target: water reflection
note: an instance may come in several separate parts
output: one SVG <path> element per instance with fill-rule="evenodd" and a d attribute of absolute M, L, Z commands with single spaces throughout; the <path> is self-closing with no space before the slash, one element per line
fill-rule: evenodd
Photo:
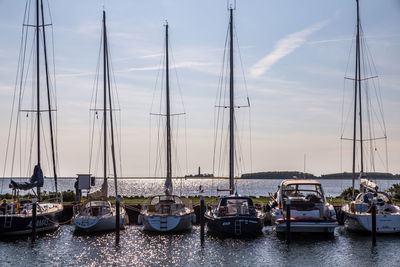
<path fill-rule="evenodd" d="M 400 246 L 400 235 L 381 235 L 377 237 L 377 246 L 372 248 L 370 234 L 363 235 L 346 232 L 343 228 L 337 228 L 333 236 L 305 235 L 294 235 L 289 246 L 285 243 L 285 239 L 277 235 L 271 227 L 265 227 L 262 236 L 246 239 L 222 238 L 206 235 L 204 247 L 200 247 L 200 228 L 196 226 L 188 233 L 161 235 L 142 232 L 138 226 L 128 226 L 122 231 L 119 246 L 115 246 L 115 234 L 111 232 L 98 235 L 75 235 L 73 225 L 65 225 L 55 232 L 46 234 L 37 239 L 36 243 L 32 247 L 29 238 L 0 241 L 0 258 L 2 266 L 24 266 L 28 265 L 61 266 L 69 265 L 102 266 L 219 266 L 287 266 L 291 265 L 302 266 L 318 265 L 323 266 L 362 266 L 369 265 L 390 266 L 397 265 L 400 259 L 397 253 Z"/>

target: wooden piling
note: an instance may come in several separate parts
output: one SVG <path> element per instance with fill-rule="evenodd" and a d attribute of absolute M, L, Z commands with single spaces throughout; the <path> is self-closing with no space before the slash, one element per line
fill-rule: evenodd
<path fill-rule="evenodd" d="M 116 222 L 115 226 L 116 238 L 116 242 L 117 246 L 119 244 L 120 236 L 120 200 L 118 196 L 116 199 Z"/>
<path fill-rule="evenodd" d="M 289 198 L 286 202 L 286 243 L 288 244 L 290 243 L 291 235 L 291 222 L 290 205 L 290 201 Z"/>
<path fill-rule="evenodd" d="M 200 201 L 200 237 L 201 245 L 205 244 L 204 243 L 205 227 L 205 222 L 204 215 L 205 211 L 204 198 L 205 197 L 201 196 Z"/>
<path fill-rule="evenodd" d="M 32 229 L 31 238 L 31 242 L 34 243 L 36 239 L 36 234 L 37 216 L 37 203 L 36 199 L 33 199 L 32 204 Z"/>
<path fill-rule="evenodd" d="M 372 204 L 371 210 L 372 208 L 371 212 L 372 220 L 372 232 L 371 230 L 372 236 L 372 245 L 375 246 L 376 244 L 376 206 L 374 202 Z"/>

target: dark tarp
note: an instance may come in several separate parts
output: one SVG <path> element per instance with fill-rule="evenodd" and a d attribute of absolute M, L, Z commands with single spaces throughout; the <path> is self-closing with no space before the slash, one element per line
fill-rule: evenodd
<path fill-rule="evenodd" d="M 11 181 L 9 185 L 10 188 L 15 189 L 23 190 L 27 190 L 31 189 L 35 187 L 42 187 L 44 183 L 43 173 L 39 166 L 37 164 L 34 168 L 34 172 L 30 179 L 29 183 L 27 182 L 22 183 L 18 183 L 12 180 Z"/>

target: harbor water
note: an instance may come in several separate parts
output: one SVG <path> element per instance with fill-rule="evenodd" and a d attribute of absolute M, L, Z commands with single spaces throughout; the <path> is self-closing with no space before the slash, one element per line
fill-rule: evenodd
<path fill-rule="evenodd" d="M 141 227 L 136 225 L 128 225 L 121 231 L 120 242 L 116 246 L 114 233 L 109 233 L 94 235 L 80 235 L 74 232 L 74 227 L 69 224 L 61 226 L 56 232 L 43 234 L 37 238 L 36 243 L 31 245 L 30 237 L 0 241 L 0 266 L 30 266 L 33 262 L 37 266 L 387 266 L 399 266 L 400 235 L 378 235 L 376 247 L 372 247 L 370 235 L 347 232 L 342 226 L 336 228 L 334 236 L 308 235 L 293 235 L 290 245 L 286 245 L 284 237 L 277 235 L 271 226 L 264 227 L 263 232 L 259 237 L 246 239 L 220 238 L 207 235 L 204 246 L 200 246 L 200 227 L 195 225 L 191 231 L 174 235 L 152 234 L 141 231 Z M 127 196 L 147 196 L 158 193 L 164 182 L 162 179 L 121 179 L 121 194 Z M 223 188 L 227 181 L 223 179 L 186 179 L 180 189 L 180 178 L 174 181 L 176 191 L 182 190 L 182 195 L 198 195 L 200 185 L 204 195 L 214 195 L 218 192 L 213 188 Z M 237 180 L 238 192 L 255 196 L 263 196 L 275 191 L 281 180 Z M 327 195 L 336 196 L 351 185 L 350 180 L 321 180 Z M 60 187 L 63 191 L 73 188 L 74 179 L 60 179 Z M 398 182 L 391 180 L 379 180 L 378 183 L 383 190 Z M 96 180 L 97 185 L 101 185 L 101 180 Z"/>
<path fill-rule="evenodd" d="M 202 178 L 198 179 L 192 178 L 173 179 L 174 189 L 174 193 L 181 196 L 193 196 L 197 195 L 212 196 L 223 195 L 227 193 L 216 189 L 227 189 L 230 182 L 226 179 L 218 179 Z M 165 179 L 134 178 L 118 179 L 119 187 L 118 195 L 129 197 L 142 196 L 147 197 L 163 193 Z M 262 196 L 267 196 L 276 192 L 278 185 L 283 181 L 280 179 L 235 179 L 236 186 L 238 194 L 253 196 L 257 197 Z M 320 179 L 327 197 L 335 197 L 340 195 L 342 191 L 351 186 L 352 180 L 336 180 Z M 58 180 L 58 187 L 60 191 L 74 190 L 74 186 L 75 178 L 64 178 Z M 395 183 L 399 183 L 400 181 L 396 180 L 378 180 L 377 183 L 381 191 L 389 188 Z M 0 183 L 1 193 L 12 193 L 8 186 L 10 179 L 1 179 Z M 45 184 L 42 190 L 54 192 L 54 184 L 52 178 L 45 179 Z M 114 195 L 114 183 L 109 181 L 109 195 Z M 102 179 L 96 179 L 96 183 L 95 188 L 101 187 Z M 355 187 L 359 189 L 359 181 L 356 179 Z M 16 181 L 25 181 L 28 179 L 16 179 Z"/>
<path fill-rule="evenodd" d="M 399 266 L 400 260 L 398 253 L 400 246 L 400 235 L 378 236 L 376 246 L 372 248 L 370 236 L 350 233 L 346 232 L 343 228 L 337 228 L 333 237 L 303 236 L 295 236 L 290 245 L 286 245 L 284 238 L 278 237 L 271 227 L 265 227 L 263 233 L 260 237 L 251 239 L 223 239 L 207 236 L 203 247 L 200 246 L 199 227 L 195 226 L 191 232 L 174 235 L 156 235 L 142 232 L 138 226 L 128 226 L 122 231 L 119 246 L 115 246 L 115 237 L 113 233 L 91 236 L 83 236 L 75 235 L 71 225 L 64 225 L 57 231 L 38 238 L 35 244 L 31 245 L 29 238 L 20 240 L 0 241 L 0 266 L 29 266 L 33 263 L 37 266 L 387 266 Z"/>

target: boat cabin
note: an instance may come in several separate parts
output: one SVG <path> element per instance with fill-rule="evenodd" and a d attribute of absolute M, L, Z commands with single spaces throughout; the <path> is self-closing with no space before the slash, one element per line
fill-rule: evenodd
<path fill-rule="evenodd" d="M 160 195 L 153 197 L 150 203 L 151 204 L 142 204 L 142 210 L 146 211 L 148 213 L 166 215 L 174 215 L 179 214 L 185 211 L 186 206 L 181 199 L 181 198 L 175 195 Z"/>
<path fill-rule="evenodd" d="M 95 217 L 105 215 L 111 213 L 111 203 L 107 201 L 88 201 L 90 202 L 86 203 L 84 211 L 83 210 L 82 215 L 87 216 L 93 216 Z"/>
<path fill-rule="evenodd" d="M 248 197 L 228 196 L 230 197 L 222 197 L 220 200 L 217 210 L 217 215 L 220 217 L 228 216 L 243 215 L 248 215 L 255 216 L 256 214 L 255 207 L 254 209 L 253 201 Z"/>

